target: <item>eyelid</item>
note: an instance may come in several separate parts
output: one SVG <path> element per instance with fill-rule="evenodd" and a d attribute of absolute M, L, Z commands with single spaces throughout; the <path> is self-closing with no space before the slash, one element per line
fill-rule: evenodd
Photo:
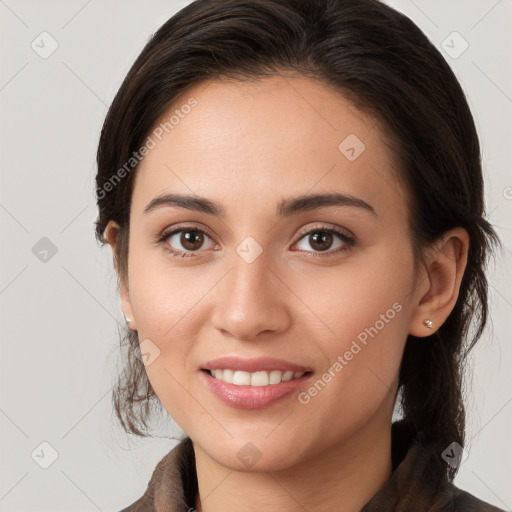
<path fill-rule="evenodd" d="M 173 234 L 177 232 L 189 230 L 203 233 L 213 240 L 215 237 L 210 233 L 208 229 L 200 224 L 195 223 L 193 224 L 185 222 L 186 223 L 181 223 L 175 224 L 170 227 L 164 228 L 156 237 L 156 243 L 160 242 L 166 239 Z"/>
<path fill-rule="evenodd" d="M 351 239 L 355 242 L 356 238 L 354 234 L 349 230 L 345 228 L 337 227 L 339 226 L 330 223 L 316 222 L 313 226 L 309 225 L 301 229 L 298 234 L 295 243 L 301 239 L 305 235 L 317 230 L 333 231 L 347 238 L 347 239 Z"/>

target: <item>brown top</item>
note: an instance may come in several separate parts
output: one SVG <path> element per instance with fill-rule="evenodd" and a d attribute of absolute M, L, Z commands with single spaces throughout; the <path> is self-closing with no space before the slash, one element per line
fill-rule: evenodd
<path fill-rule="evenodd" d="M 392 454 L 393 472 L 388 480 L 372 499 L 363 507 L 362 512 L 505 512 L 480 500 L 468 493 L 459 489 L 449 482 L 445 473 L 439 475 L 432 471 L 432 465 L 428 462 L 441 455 L 425 449 L 420 443 L 414 441 L 412 430 L 404 421 L 393 423 L 392 436 Z M 144 495 L 121 512 L 190 512 L 194 510 L 197 491 L 197 481 L 193 446 L 190 438 L 186 437 L 159 462 L 154 471 Z"/>

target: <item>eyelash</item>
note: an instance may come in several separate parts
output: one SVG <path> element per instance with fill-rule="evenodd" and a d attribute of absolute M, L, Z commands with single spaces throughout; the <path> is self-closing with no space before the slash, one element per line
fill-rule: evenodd
<path fill-rule="evenodd" d="M 335 250 L 317 251 L 306 251 L 304 252 L 311 253 L 315 256 L 328 257 L 348 251 L 351 247 L 355 245 L 355 239 L 349 236 L 344 232 L 339 229 L 322 225 L 318 225 L 311 229 L 299 234 L 299 238 L 294 243 L 294 245 L 313 233 L 322 232 L 333 233 L 337 235 L 345 245 Z M 163 248 L 174 257 L 186 258 L 191 257 L 196 257 L 195 253 L 201 252 L 200 250 L 187 252 L 178 250 L 171 248 L 167 241 L 171 236 L 181 232 L 195 232 L 212 239 L 205 231 L 194 226 L 180 226 L 168 231 L 164 231 L 157 239 L 157 243 L 163 245 Z"/>

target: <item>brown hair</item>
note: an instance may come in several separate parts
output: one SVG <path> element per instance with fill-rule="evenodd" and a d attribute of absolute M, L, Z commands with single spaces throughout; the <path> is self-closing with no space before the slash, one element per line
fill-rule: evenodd
<path fill-rule="evenodd" d="M 414 425 L 420 443 L 432 443 L 439 454 L 453 441 L 464 444 L 465 413 L 462 395 L 462 373 L 465 356 L 482 334 L 488 315 L 488 286 L 485 271 L 489 250 L 500 241 L 491 225 L 485 219 L 479 142 L 472 116 L 463 92 L 454 74 L 440 53 L 411 20 L 377 0 L 196 0 L 173 16 L 157 30 L 134 63 L 117 93 L 104 122 L 97 154 L 98 173 L 96 178 L 99 215 L 96 225 L 97 239 L 105 244 L 104 229 L 111 219 L 120 225 L 116 258 L 121 276 L 127 275 L 129 212 L 136 165 L 114 184 L 113 177 L 141 146 L 160 116 L 192 85 L 204 80 L 226 77 L 248 80 L 290 72 L 317 79 L 334 87 L 361 109 L 379 119 L 391 134 L 391 149 L 400 165 L 399 172 L 411 196 L 410 211 L 411 241 L 420 262 L 422 250 L 451 228 L 461 226 L 468 231 L 470 238 L 468 260 L 455 307 L 443 325 L 429 339 L 408 337 L 400 370 L 399 383 L 403 416 Z M 126 343 L 125 368 L 112 395 L 117 416 L 126 430 L 140 436 L 147 435 L 139 428 L 148 426 L 151 399 L 155 396 L 142 362 L 136 356 L 138 348 L 137 333 L 127 330 L 120 341 Z M 438 468 L 453 478 L 457 470 L 445 466 L 439 455 Z"/>

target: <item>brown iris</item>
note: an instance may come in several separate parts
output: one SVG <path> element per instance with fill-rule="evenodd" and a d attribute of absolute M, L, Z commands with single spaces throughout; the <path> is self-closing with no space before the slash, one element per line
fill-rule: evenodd
<path fill-rule="evenodd" d="M 313 248 L 317 250 L 322 251 L 329 249 L 332 244 L 333 238 L 332 234 L 327 231 L 318 231 L 311 235 L 310 236 L 310 243 Z"/>
<path fill-rule="evenodd" d="M 183 231 L 180 238 L 180 242 L 185 249 L 193 251 L 199 249 L 202 245 L 204 241 L 204 234 L 198 231 L 190 230 L 188 231 Z"/>

